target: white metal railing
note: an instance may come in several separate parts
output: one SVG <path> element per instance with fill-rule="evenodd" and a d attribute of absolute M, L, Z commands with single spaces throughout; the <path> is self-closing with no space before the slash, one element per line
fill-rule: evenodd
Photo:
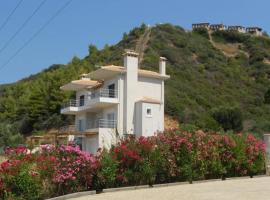
<path fill-rule="evenodd" d="M 113 98 L 117 98 L 118 96 L 118 92 L 117 90 L 107 89 L 100 89 L 98 90 L 93 92 L 87 97 L 90 97 L 90 99 L 86 98 L 77 100 L 75 99 L 70 100 L 62 105 L 62 108 L 73 107 L 77 107 L 84 106 L 92 102 L 90 101 L 93 99 L 95 99 L 100 97 Z"/>
<path fill-rule="evenodd" d="M 116 128 L 116 120 L 100 119 L 92 121 L 90 121 L 88 122 L 86 127 L 87 129 L 100 128 Z"/>
<path fill-rule="evenodd" d="M 100 89 L 91 93 L 91 99 L 102 97 L 113 98 L 117 98 L 117 94 L 118 94 L 117 90 L 111 89 Z"/>
<path fill-rule="evenodd" d="M 72 99 L 62 105 L 62 108 L 73 107 L 78 107 L 79 103 L 79 101 L 74 99 Z"/>

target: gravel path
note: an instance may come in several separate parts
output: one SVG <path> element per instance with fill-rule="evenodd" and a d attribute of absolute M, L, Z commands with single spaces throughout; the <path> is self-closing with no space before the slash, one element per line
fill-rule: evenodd
<path fill-rule="evenodd" d="M 238 179 L 222 181 L 217 181 L 201 183 L 163 187 L 151 188 L 126 191 L 121 191 L 81 197 L 77 198 L 73 198 L 72 200 L 144 200 L 142 199 L 151 200 L 270 200 L 270 177 L 258 177 L 260 178 L 246 179 Z"/>

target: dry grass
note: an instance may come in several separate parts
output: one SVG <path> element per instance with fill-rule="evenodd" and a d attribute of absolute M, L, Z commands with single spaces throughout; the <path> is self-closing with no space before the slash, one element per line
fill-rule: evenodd
<path fill-rule="evenodd" d="M 165 114 L 164 119 L 165 124 L 164 122 L 164 127 L 165 131 L 167 129 L 178 129 L 179 127 L 179 122 L 177 120 L 170 116 L 166 115 Z"/>
<path fill-rule="evenodd" d="M 241 44 L 239 43 L 229 43 L 223 44 L 225 43 L 219 43 L 215 42 L 214 44 L 215 48 L 216 48 L 222 51 L 225 55 L 229 57 L 233 57 L 235 56 L 241 51 L 239 47 L 241 47 Z"/>
<path fill-rule="evenodd" d="M 262 61 L 266 64 L 269 64 L 270 66 L 270 60 L 265 58 L 264 57 L 264 61 Z"/>

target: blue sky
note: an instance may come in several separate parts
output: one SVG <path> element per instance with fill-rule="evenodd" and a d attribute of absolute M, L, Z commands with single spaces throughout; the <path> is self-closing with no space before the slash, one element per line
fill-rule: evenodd
<path fill-rule="evenodd" d="M 0 84 L 13 82 L 38 72 L 53 64 L 57 63 L 64 64 L 70 61 L 73 56 L 83 57 L 88 54 L 88 44 L 94 44 L 101 48 L 106 44 L 113 44 L 119 41 L 124 33 L 143 22 L 152 25 L 158 23 L 164 23 L 168 22 L 174 24 L 190 29 L 192 23 L 197 22 L 224 23 L 228 25 L 260 26 L 269 33 L 270 31 L 269 15 L 270 1 L 268 0 L 194 0 L 116 0 L 73 0 L 70 5 L 24 49 L 10 63 L 0 70 Z M 0 68 L 23 44 L 26 41 L 68 0 L 47 0 L 44 5 L 4 51 L 0 52 Z M 3 30 L 0 31 L 0 49 L 8 40 L 25 20 L 34 10 L 42 0 L 24 0 Z M 0 26 L 19 0 L 12 0 L 6 1 L 2 0 L 0 3 Z"/>

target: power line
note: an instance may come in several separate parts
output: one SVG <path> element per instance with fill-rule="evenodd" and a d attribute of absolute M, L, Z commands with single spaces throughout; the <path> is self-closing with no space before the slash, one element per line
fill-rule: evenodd
<path fill-rule="evenodd" d="M 12 41 L 23 29 L 34 16 L 41 8 L 45 3 L 48 0 L 43 0 L 37 7 L 33 12 L 24 22 L 17 30 L 9 39 L 3 46 L 0 50 L 0 53 L 8 47 L 8 46 Z"/>
<path fill-rule="evenodd" d="M 6 19 L 0 27 L 0 31 L 4 28 L 10 19 L 17 9 L 19 7 L 23 1 L 24 0 L 20 0 L 15 7 L 10 13 Z"/>
<path fill-rule="evenodd" d="M 36 32 L 16 51 L 2 66 L 1 64 L 0 71 L 10 63 L 24 48 L 33 40 L 50 24 L 66 7 L 70 4 L 72 0 L 67 1 L 61 8 L 60 8 L 56 11 L 52 17 L 48 19 L 44 25 L 43 23 L 43 26 L 39 28 L 37 32 Z"/>

